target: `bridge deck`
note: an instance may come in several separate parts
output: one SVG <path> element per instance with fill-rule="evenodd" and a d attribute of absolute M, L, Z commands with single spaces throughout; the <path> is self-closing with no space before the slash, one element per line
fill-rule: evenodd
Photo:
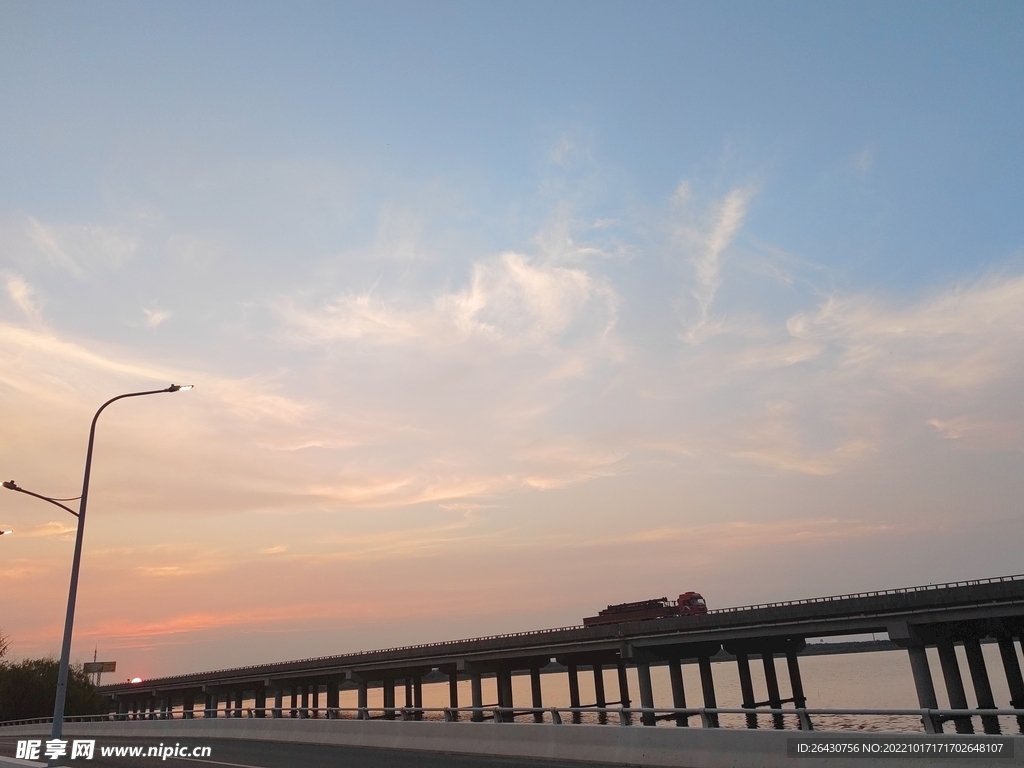
<path fill-rule="evenodd" d="M 677 617 L 594 627 L 577 626 L 418 645 L 188 674 L 145 680 L 146 691 L 179 691 L 207 686 L 241 686 L 337 676 L 345 680 L 354 675 L 399 674 L 404 670 L 475 666 L 479 669 L 525 668 L 553 657 L 603 659 L 603 663 L 669 655 L 686 658 L 707 654 L 709 647 L 730 644 L 771 650 L 773 641 L 802 640 L 806 638 L 887 631 L 896 624 L 918 628 L 926 643 L 935 641 L 930 632 L 933 627 L 972 627 L 973 634 L 991 634 L 1009 621 L 1011 635 L 1024 619 L 1024 574 L 989 579 L 714 610 L 703 616 Z M 140 686 L 123 683 L 101 687 L 101 692 L 114 696 L 136 692 Z"/>

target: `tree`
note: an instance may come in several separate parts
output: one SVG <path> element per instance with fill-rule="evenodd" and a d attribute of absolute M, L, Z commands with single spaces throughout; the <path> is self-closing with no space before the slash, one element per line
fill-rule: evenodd
<path fill-rule="evenodd" d="M 59 663 L 52 658 L 27 659 L 17 663 L 0 662 L 0 721 L 47 717 L 53 714 L 54 703 Z M 105 714 L 109 710 L 107 699 L 100 695 L 80 665 L 70 668 L 65 709 L 65 714 L 71 716 L 76 715 Z"/>

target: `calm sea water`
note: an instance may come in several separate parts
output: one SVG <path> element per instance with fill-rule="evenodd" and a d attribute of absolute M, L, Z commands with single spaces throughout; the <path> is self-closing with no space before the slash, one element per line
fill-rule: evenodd
<path fill-rule="evenodd" d="M 837 655 L 800 657 L 800 667 L 809 708 L 913 709 L 918 705 L 907 653 L 901 650 Z M 898 716 L 815 716 L 815 726 L 821 729 L 846 729 L 868 731 L 921 731 L 920 717 Z M 717 662 L 712 664 L 718 707 L 740 707 L 741 699 L 735 662 Z M 983 650 L 997 706 L 1009 707 L 1009 694 L 997 645 L 985 644 Z M 565 673 L 542 674 L 543 699 L 545 706 L 569 707 L 568 680 Z M 672 707 L 672 695 L 667 667 L 652 667 L 652 679 L 656 706 Z M 702 705 L 699 671 L 696 664 L 685 664 L 682 668 L 688 706 Z M 443 708 L 449 704 L 447 683 L 423 685 L 423 706 Z M 513 676 L 513 698 L 516 705 L 530 706 L 531 697 L 529 676 Z M 940 706 L 949 706 L 937 655 L 930 649 L 929 655 L 934 683 Z M 752 659 L 750 663 L 757 701 L 767 700 L 761 659 Z M 579 673 L 581 704 L 595 703 L 593 675 L 587 670 Z M 785 658 L 776 658 L 776 667 L 783 699 L 791 696 Z M 604 683 L 607 700 L 618 700 L 618 684 L 615 669 L 604 671 Z M 973 707 L 976 703 L 963 649 L 957 648 L 969 704 Z M 483 680 L 484 705 L 493 705 L 497 702 L 496 684 L 493 678 Z M 471 697 L 469 681 L 459 681 L 459 698 L 461 706 L 469 706 Z M 629 670 L 630 694 L 635 706 L 639 704 L 638 684 L 635 670 Z M 356 703 L 356 691 L 341 691 L 340 707 L 354 707 Z M 369 707 L 382 707 L 382 690 L 378 688 L 369 690 Z M 723 716 L 722 726 L 743 727 L 743 716 Z M 1016 733 L 1016 723 L 1013 718 L 1001 718 L 1003 733 Z M 395 698 L 400 707 L 404 702 L 404 690 L 399 685 Z M 762 718 L 761 727 L 771 727 L 770 718 Z M 787 718 L 787 727 L 796 727 L 795 718 Z M 699 718 L 691 718 L 691 726 L 700 726 Z M 980 731 L 980 725 L 976 719 L 974 727 Z"/>

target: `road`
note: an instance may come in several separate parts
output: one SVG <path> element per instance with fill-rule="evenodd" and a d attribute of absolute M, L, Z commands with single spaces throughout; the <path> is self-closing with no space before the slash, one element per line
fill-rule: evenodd
<path fill-rule="evenodd" d="M 149 747 L 161 744 L 157 739 L 103 738 L 97 742 L 93 760 L 78 759 L 66 761 L 69 766 L 81 765 L 85 768 L 154 768 L 159 765 L 177 768 L 200 768 L 204 766 L 233 766 L 237 768 L 576 768 L 593 767 L 595 763 L 588 763 L 461 755 L 416 751 L 226 739 L 184 739 L 177 743 L 184 747 L 207 746 L 212 748 L 208 758 L 105 757 L 100 754 L 101 747 L 138 746 Z M 0 737 L 0 756 L 14 757 L 16 752 L 16 738 Z"/>

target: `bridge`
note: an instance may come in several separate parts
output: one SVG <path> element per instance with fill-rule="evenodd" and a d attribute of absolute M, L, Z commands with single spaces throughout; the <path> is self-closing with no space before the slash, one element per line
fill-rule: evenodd
<path fill-rule="evenodd" d="M 706 614 L 591 627 L 575 626 L 394 648 L 188 674 L 104 686 L 99 690 L 112 701 L 112 718 L 131 721 L 206 718 L 287 718 L 424 719 L 422 692 L 423 679 L 448 681 L 450 706 L 444 709 L 445 720 L 543 721 L 562 717 L 543 702 L 540 675 L 554 664 L 567 672 L 569 702 L 565 715 L 576 723 L 587 708 L 611 714 L 615 722 L 635 714 L 644 726 L 665 718 L 685 727 L 696 716 L 704 727 L 718 728 L 720 715 L 711 669 L 711 659 L 724 650 L 735 658 L 748 728 L 758 727 L 757 712 L 771 712 L 776 728 L 783 728 L 783 714 L 806 730 L 812 727 L 800 675 L 799 655 L 809 638 L 884 632 L 908 653 L 925 732 L 939 734 L 951 719 L 958 734 L 974 731 L 955 647 L 963 645 L 979 710 L 996 710 L 980 641 L 993 638 L 998 644 L 1011 699 L 1003 714 L 1018 714 L 1018 729 L 1024 732 L 1024 685 L 1015 645 L 1024 633 L 1024 574 L 1003 577 L 713 610 Z M 687 708 L 681 665 L 685 661 L 699 664 L 702 707 Z M 926 647 L 936 647 L 949 700 L 948 711 L 939 710 Z M 655 702 L 650 667 L 668 665 L 673 702 Z M 749 666 L 754 657 L 762 660 L 768 700 L 756 701 Z M 513 702 L 512 674 L 530 674 L 531 701 Z M 594 674 L 595 704 L 581 705 L 579 689 L 580 671 Z M 793 697 L 782 699 L 775 658 L 783 658 Z M 481 679 L 496 677 L 498 705 L 483 702 Z M 609 700 L 604 683 L 604 669 L 617 670 L 617 700 Z M 352 711 L 339 708 L 339 692 L 355 688 L 358 705 Z M 985 734 L 1001 730 L 995 711 L 980 719 Z M 368 708 L 368 689 L 382 688 L 383 708 Z M 458 680 L 471 682 L 471 702 L 459 702 Z M 639 691 L 630 691 L 626 669 L 635 668 Z M 396 688 L 404 687 L 404 706 L 396 706 Z"/>

